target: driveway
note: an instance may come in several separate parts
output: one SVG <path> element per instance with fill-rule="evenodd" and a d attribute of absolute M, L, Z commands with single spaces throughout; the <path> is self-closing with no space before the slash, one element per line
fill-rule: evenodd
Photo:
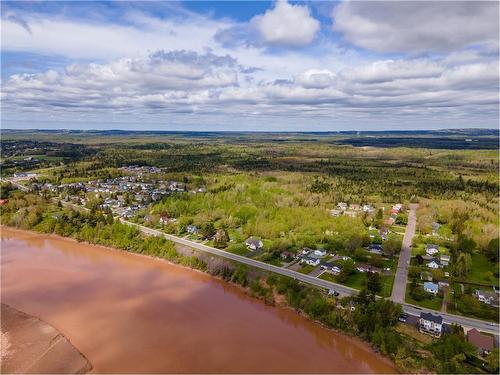
<path fill-rule="evenodd" d="M 394 282 L 391 298 L 391 300 L 397 303 L 404 303 L 405 292 L 408 276 L 408 270 L 411 257 L 411 247 L 416 228 L 416 210 L 419 204 L 410 204 L 410 211 L 408 217 L 408 222 L 403 240 Z"/>

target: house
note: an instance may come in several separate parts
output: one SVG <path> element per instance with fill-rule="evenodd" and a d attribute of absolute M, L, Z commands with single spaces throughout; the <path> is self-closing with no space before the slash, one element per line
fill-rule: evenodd
<path fill-rule="evenodd" d="M 323 264 L 322 262 L 320 266 L 321 268 L 321 269 L 325 270 L 329 270 L 330 268 L 330 270 L 335 266 L 334 263 L 330 262 L 323 262 Z"/>
<path fill-rule="evenodd" d="M 164 225 L 168 223 L 169 219 L 167 215 L 161 215 L 159 220 L 160 224 Z"/>
<path fill-rule="evenodd" d="M 440 280 L 442 281 L 438 281 L 438 285 L 440 289 L 447 288 L 449 287 L 449 282 L 444 280 Z"/>
<path fill-rule="evenodd" d="M 263 243 L 260 239 L 253 237 L 249 237 L 246 241 L 245 243 L 248 249 L 254 251 L 259 250 L 263 248 Z"/>
<path fill-rule="evenodd" d="M 307 255 L 303 256 L 300 262 L 302 263 L 306 263 L 308 265 L 314 266 L 318 266 L 320 263 L 320 259 L 318 258 Z"/>
<path fill-rule="evenodd" d="M 420 274 L 420 279 L 424 281 L 432 281 L 433 279 L 432 274 L 430 272 L 426 271 L 422 271 Z"/>
<path fill-rule="evenodd" d="M 450 261 L 450 256 L 448 255 L 441 255 L 440 258 L 440 262 L 442 265 L 443 266 L 448 266 Z"/>
<path fill-rule="evenodd" d="M 426 253 L 428 256 L 432 256 L 439 252 L 439 246 L 434 244 L 427 244 L 426 247 Z"/>
<path fill-rule="evenodd" d="M 334 275 L 338 275 L 341 271 L 341 268 L 337 266 L 333 266 L 332 268 L 332 272 Z"/>
<path fill-rule="evenodd" d="M 312 249 L 306 247 L 301 250 L 301 255 L 305 255 L 309 254 L 312 250 Z"/>
<path fill-rule="evenodd" d="M 2 206 L 8 203 L 8 199 L 0 199 L 0 206 Z"/>
<path fill-rule="evenodd" d="M 349 207 L 350 210 L 357 211 L 361 210 L 361 206 L 358 204 L 350 204 Z"/>
<path fill-rule="evenodd" d="M 361 272 L 362 273 L 370 272 L 370 266 L 365 264 L 359 263 L 356 266 L 357 271 Z"/>
<path fill-rule="evenodd" d="M 383 252 L 382 246 L 378 244 L 371 244 L 373 245 L 369 245 L 368 248 L 367 248 L 370 253 L 378 254 L 382 254 Z"/>
<path fill-rule="evenodd" d="M 419 322 L 419 331 L 425 333 L 429 334 L 436 337 L 440 337 L 442 332 L 443 326 L 443 318 L 438 315 L 434 315 L 431 313 L 421 312 Z"/>
<path fill-rule="evenodd" d="M 427 263 L 427 267 L 431 268 L 432 269 L 437 269 L 441 267 L 440 261 L 434 258 L 429 262 Z"/>
<path fill-rule="evenodd" d="M 369 213 L 373 211 L 374 211 L 374 209 L 371 205 L 367 204 L 365 204 L 364 206 L 363 204 L 362 210 L 365 212 Z"/>
<path fill-rule="evenodd" d="M 484 356 L 488 355 L 494 348 L 494 337 L 480 333 L 477 329 L 473 328 L 467 332 L 467 341 L 471 344 L 476 347 L 479 355 Z"/>
<path fill-rule="evenodd" d="M 336 209 L 332 209 L 331 211 L 330 209 L 330 215 L 334 217 L 337 217 L 342 215 L 343 211 L 341 210 Z"/>
<path fill-rule="evenodd" d="M 193 225 L 189 225 L 186 227 L 186 231 L 191 234 L 195 234 L 198 233 L 198 228 L 195 226 Z"/>
<path fill-rule="evenodd" d="M 339 202 L 337 206 L 340 210 L 344 211 L 346 210 L 348 206 L 347 203 L 343 202 Z"/>
<path fill-rule="evenodd" d="M 425 291 L 434 295 L 437 295 L 439 288 L 438 284 L 436 284 L 432 282 L 424 282 L 424 289 Z"/>
<path fill-rule="evenodd" d="M 488 305 L 497 306 L 498 304 L 498 295 L 493 291 L 480 290 L 476 290 L 475 293 L 476 296 L 479 301 Z"/>
<path fill-rule="evenodd" d="M 326 256 L 327 253 L 326 250 L 322 249 L 318 249 L 313 251 L 312 255 L 316 257 L 322 257 Z"/>
<path fill-rule="evenodd" d="M 284 261 L 293 259 L 295 257 L 294 254 L 288 251 L 283 251 L 280 255 L 281 259 L 284 260 Z"/>

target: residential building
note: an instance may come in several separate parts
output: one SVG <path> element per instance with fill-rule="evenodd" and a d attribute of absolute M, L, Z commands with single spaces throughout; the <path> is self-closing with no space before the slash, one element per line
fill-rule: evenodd
<path fill-rule="evenodd" d="M 434 244 L 427 244 L 426 247 L 426 254 L 429 256 L 433 256 L 437 253 L 439 252 L 439 246 Z"/>
<path fill-rule="evenodd" d="M 343 202 L 339 202 L 337 206 L 340 210 L 344 211 L 346 210 L 348 206 L 347 203 Z"/>
<path fill-rule="evenodd" d="M 436 284 L 432 282 L 424 282 L 424 289 L 425 291 L 434 295 L 437 295 L 439 288 L 438 284 Z"/>
<path fill-rule="evenodd" d="M 437 269 L 441 267 L 440 261 L 434 258 L 429 262 L 427 263 L 427 267 L 431 268 L 432 269 Z"/>
<path fill-rule="evenodd" d="M 479 301 L 488 305 L 497 306 L 498 306 L 498 294 L 493 291 L 480 290 L 476 290 L 475 293 L 476 296 Z"/>
<path fill-rule="evenodd" d="M 307 255 L 303 256 L 300 262 L 302 263 L 306 263 L 308 265 L 314 266 L 318 266 L 320 263 L 320 259 L 318 258 Z"/>
<path fill-rule="evenodd" d="M 189 225 L 186 227 L 186 231 L 191 234 L 195 234 L 198 233 L 198 228 L 194 225 Z"/>
<path fill-rule="evenodd" d="M 245 243 L 248 249 L 254 251 L 259 250 L 263 248 L 263 243 L 260 239 L 253 237 L 251 237 L 247 239 Z"/>
<path fill-rule="evenodd" d="M 443 318 L 438 315 L 434 315 L 431 313 L 421 312 L 419 322 L 419 331 L 429 334 L 436 337 L 440 337 L 442 332 L 443 326 Z"/>
<path fill-rule="evenodd" d="M 318 249 L 313 251 L 312 255 L 316 257 L 322 257 L 326 256 L 327 253 L 326 250 L 322 249 Z"/>
<path fill-rule="evenodd" d="M 448 255 L 440 255 L 440 262 L 442 265 L 443 266 L 448 266 L 450 261 L 450 256 Z"/>
<path fill-rule="evenodd" d="M 477 329 L 473 328 L 467 332 L 467 341 L 471 344 L 476 347 L 479 355 L 484 356 L 488 355 L 494 348 L 494 340 L 493 336 L 486 335 L 479 332 Z"/>

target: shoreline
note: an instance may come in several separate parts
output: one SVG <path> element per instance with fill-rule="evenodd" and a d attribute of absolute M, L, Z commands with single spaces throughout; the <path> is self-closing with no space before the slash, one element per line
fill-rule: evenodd
<path fill-rule="evenodd" d="M 93 366 L 83 353 L 71 343 L 69 339 L 57 329 L 40 318 L 27 313 L 2 302 L 1 307 L 2 320 L 1 327 L 2 348 L 1 359 L 1 373 L 60 373 L 83 374 L 91 371 Z"/>
<path fill-rule="evenodd" d="M 308 314 L 292 307 L 283 298 L 278 301 L 274 298 L 274 303 L 267 303 L 262 299 L 252 294 L 249 287 L 243 287 L 242 285 L 226 280 L 219 276 L 211 274 L 209 271 L 204 271 L 177 263 L 171 261 L 161 257 L 142 254 L 113 247 L 83 241 L 79 241 L 73 238 L 57 235 L 59 234 L 38 232 L 30 229 L 22 229 L 1 224 L 0 227 L 0 234 L 3 230 L 39 236 L 60 240 L 67 241 L 78 244 L 83 244 L 122 254 L 131 255 L 144 259 L 163 262 L 171 266 L 175 266 L 181 269 L 193 271 L 214 279 L 220 282 L 237 289 L 250 298 L 269 307 L 286 309 L 323 328 L 331 332 L 345 337 L 355 341 L 369 350 L 382 361 L 394 368 L 397 373 L 400 373 L 400 370 L 392 359 L 382 354 L 378 351 L 369 343 L 354 334 L 333 328 L 327 326 L 318 320 L 310 318 Z M 196 249 L 192 249 L 186 246 L 196 254 Z"/>

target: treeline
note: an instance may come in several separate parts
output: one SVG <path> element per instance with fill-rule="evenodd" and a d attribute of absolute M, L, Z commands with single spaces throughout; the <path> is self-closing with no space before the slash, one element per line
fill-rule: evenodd
<path fill-rule="evenodd" d="M 0 212 L 2 224 L 19 228 L 33 230 L 44 233 L 51 233 L 89 243 L 112 247 L 136 253 L 163 258 L 176 263 L 202 270 L 206 270 L 206 263 L 193 256 L 186 256 L 178 253 L 175 249 L 174 244 L 163 237 L 145 236 L 137 229 L 113 220 L 111 215 L 104 215 L 100 212 L 84 212 L 58 207 L 49 201 L 37 195 L 22 195 L 18 194 L 10 197 L 8 204 L 0 207 Z"/>
<path fill-rule="evenodd" d="M 135 228 L 114 221 L 112 215 L 104 215 L 99 212 L 82 212 L 63 208 L 37 195 L 13 192 L 9 196 L 9 202 L 0 207 L 0 216 L 3 224 L 46 233 L 53 233 L 86 242 L 108 246 L 136 253 L 160 257 L 179 264 L 209 272 L 224 279 L 248 288 L 252 295 L 274 305 L 276 294 L 284 297 L 288 305 L 329 327 L 358 336 L 370 343 L 382 353 L 393 359 L 400 370 L 407 372 L 429 371 L 470 373 L 475 370 L 467 362 L 469 358 L 473 358 L 471 347 L 465 341 L 464 336 L 458 333 L 446 334 L 432 345 L 423 345 L 399 332 L 397 328 L 401 307 L 388 300 L 376 299 L 372 288 L 362 290 L 357 297 L 333 298 L 317 289 L 304 285 L 293 279 L 276 275 L 265 277 L 257 272 L 250 273 L 245 265 L 235 265 L 223 263 L 222 267 L 208 269 L 207 264 L 195 256 L 180 255 L 175 249 L 174 244 L 162 237 L 147 237 Z M 494 366 L 494 361 L 488 358 L 489 362 Z"/>

